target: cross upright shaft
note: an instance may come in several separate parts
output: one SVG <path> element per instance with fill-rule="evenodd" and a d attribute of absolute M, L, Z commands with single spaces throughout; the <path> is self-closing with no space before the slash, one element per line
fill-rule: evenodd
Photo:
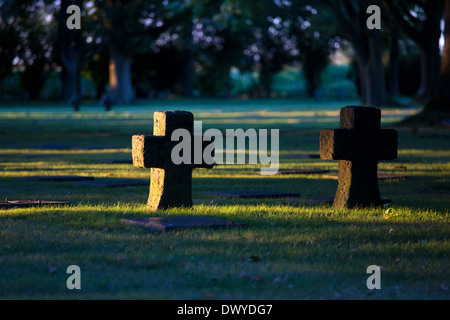
<path fill-rule="evenodd" d="M 154 112 L 154 135 L 134 135 L 132 139 L 133 159 L 133 163 L 136 167 L 143 168 L 151 168 L 151 174 L 150 191 L 147 206 L 148 210 L 155 211 L 159 209 L 166 209 L 172 207 L 192 207 L 192 168 L 212 168 L 212 165 L 204 163 L 198 164 L 174 164 L 171 158 L 171 151 L 177 142 L 171 140 L 171 136 L 174 131 L 178 129 L 183 129 L 187 130 L 192 138 L 193 132 L 194 117 L 192 113 L 185 111 Z M 202 151 L 206 146 L 202 145 Z"/>
<path fill-rule="evenodd" d="M 397 158 L 397 144 L 398 134 L 396 130 L 388 129 L 380 129 L 381 119 L 381 113 L 380 108 L 349 106 L 341 109 L 340 114 L 340 129 L 329 129 L 321 130 L 320 137 L 320 155 L 322 160 L 339 160 L 338 187 L 333 205 L 337 208 L 362 206 L 361 207 L 382 205 L 378 186 L 377 171 L 378 160 L 391 160 Z"/>

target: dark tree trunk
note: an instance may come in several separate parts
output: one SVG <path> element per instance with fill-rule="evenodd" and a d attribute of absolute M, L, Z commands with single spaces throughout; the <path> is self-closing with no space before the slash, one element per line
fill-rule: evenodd
<path fill-rule="evenodd" d="M 370 99 L 366 103 L 370 105 L 379 106 L 388 103 L 388 96 L 386 87 L 384 69 L 382 59 L 382 55 L 381 32 L 378 30 L 371 30 L 368 40 L 369 58 L 369 73 L 367 78 L 370 78 Z"/>
<path fill-rule="evenodd" d="M 78 66 L 77 57 L 72 57 L 72 59 L 64 58 L 65 62 L 63 62 L 63 66 L 61 74 L 62 88 L 62 99 L 67 102 L 75 96 L 79 94 L 78 85 L 79 81 L 78 80 Z"/>
<path fill-rule="evenodd" d="M 304 69 L 306 84 L 306 89 L 308 97 L 314 97 L 314 95 L 316 91 L 319 87 L 321 82 L 321 71 L 323 70 L 319 70 L 315 68 L 312 68 L 315 66 L 308 66 L 304 65 L 303 69 Z"/>
<path fill-rule="evenodd" d="M 230 66 L 226 68 L 225 81 L 225 91 L 224 93 L 226 98 L 230 98 L 231 97 L 232 89 L 232 83 L 231 70 L 231 66 Z"/>
<path fill-rule="evenodd" d="M 445 26 L 444 33 L 445 41 L 440 67 L 440 76 L 434 92 L 431 98 L 427 104 L 424 109 L 424 113 L 436 111 L 441 112 L 450 112 L 450 0 L 444 0 L 444 10 Z"/>
<path fill-rule="evenodd" d="M 390 95 L 394 96 L 399 94 L 399 34 L 398 29 L 395 25 L 391 30 L 391 45 L 389 59 L 389 66 L 388 75 L 389 83 L 388 90 Z"/>
<path fill-rule="evenodd" d="M 111 99 L 118 104 L 129 104 L 135 100 L 132 84 L 131 69 L 132 57 L 122 52 L 117 48 L 110 44 L 110 52 L 109 75 L 109 87 Z"/>
<path fill-rule="evenodd" d="M 381 43 L 379 31 L 375 33 L 372 30 L 373 33 L 367 36 L 367 42 L 365 47 L 363 44 L 355 45 L 356 57 L 360 79 L 361 90 L 360 94 L 361 102 L 364 105 L 380 106 L 389 103 L 389 96 L 386 87 L 384 69 L 382 61 Z"/>
<path fill-rule="evenodd" d="M 426 20 L 420 20 L 411 14 L 410 7 L 406 1 L 398 3 L 393 1 L 385 0 L 384 5 L 390 12 L 401 29 L 416 43 L 420 50 L 421 56 L 421 64 L 420 68 L 421 74 L 421 82 L 418 90 L 414 98 L 419 101 L 425 101 L 430 98 L 434 91 L 439 80 L 439 67 L 440 63 L 439 40 L 441 34 L 441 30 L 440 26 L 442 17 L 444 0 L 416 2 L 421 8 L 425 14 Z"/>
<path fill-rule="evenodd" d="M 335 11 L 335 16 L 343 31 L 352 44 L 355 53 L 360 76 L 361 94 L 361 104 L 366 105 L 380 106 L 387 104 L 391 101 L 387 90 L 384 69 L 382 59 L 381 31 L 376 29 L 369 30 L 366 25 L 367 16 L 365 11 L 369 5 L 373 5 L 382 6 L 382 0 L 363 1 L 339 0 L 331 0 L 325 2 Z"/>
<path fill-rule="evenodd" d="M 58 44 L 57 46 L 58 50 L 57 54 L 62 67 L 61 78 L 62 90 L 62 94 L 61 96 L 62 100 L 67 102 L 75 97 L 80 95 L 79 76 L 79 54 L 78 52 L 80 32 L 79 30 L 69 30 L 66 25 L 67 15 L 66 13 L 67 7 L 74 3 L 68 0 L 61 0 L 61 7 L 58 18 Z M 76 1 L 76 5 L 81 5 L 83 1 Z"/>
<path fill-rule="evenodd" d="M 261 97 L 269 98 L 271 97 L 272 89 L 273 74 L 271 70 L 268 68 L 263 66 L 261 69 L 260 74 L 260 84 L 262 91 L 260 94 Z"/>
<path fill-rule="evenodd" d="M 357 60 L 358 70 L 360 82 L 360 94 L 361 104 L 365 104 L 369 102 L 371 98 L 370 87 L 371 87 L 370 83 L 371 79 L 368 68 L 368 64 L 367 60 L 360 56 L 357 56 L 356 59 Z"/>
<path fill-rule="evenodd" d="M 45 60 L 39 59 L 36 59 L 32 65 L 27 66 L 24 72 L 23 77 L 23 85 L 29 94 L 29 100 L 35 100 L 39 99 L 41 91 L 44 86 L 48 76 L 48 72 L 45 71 L 45 64 L 46 64 Z"/>
<path fill-rule="evenodd" d="M 439 44 L 439 37 L 429 37 L 435 41 L 427 41 L 420 47 L 421 57 L 421 81 L 420 86 L 416 95 L 416 100 L 421 101 L 429 99 L 434 91 L 439 80 L 440 57 Z"/>
<path fill-rule="evenodd" d="M 182 76 L 182 95 L 185 97 L 192 97 L 193 95 L 193 83 L 194 69 L 194 65 L 193 54 L 191 49 L 188 49 L 185 54 L 183 66 L 184 68 Z"/>

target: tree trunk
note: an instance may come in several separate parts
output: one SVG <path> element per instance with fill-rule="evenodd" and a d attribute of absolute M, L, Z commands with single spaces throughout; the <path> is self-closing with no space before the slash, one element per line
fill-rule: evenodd
<path fill-rule="evenodd" d="M 188 48 L 185 54 L 184 61 L 184 65 L 183 63 L 184 68 L 182 78 L 182 95 L 185 97 L 192 97 L 193 95 L 193 87 L 194 65 L 192 49 Z"/>
<path fill-rule="evenodd" d="M 43 88 L 48 77 L 48 72 L 45 71 L 45 62 L 41 59 L 36 59 L 32 65 L 27 65 L 23 75 L 23 85 L 29 94 L 29 100 L 38 100 L 41 92 Z"/>
<path fill-rule="evenodd" d="M 364 61 L 362 61 L 366 59 L 359 58 L 361 57 L 357 58 L 358 64 L 358 70 L 360 77 L 360 86 L 361 90 L 360 94 L 361 104 L 370 104 L 371 98 L 371 89 L 370 91 L 371 86 L 370 81 L 371 83 L 371 78 L 368 69 L 368 63 Z"/>
<path fill-rule="evenodd" d="M 440 74 L 438 83 L 435 88 L 433 95 L 425 107 L 423 113 L 431 112 L 435 111 L 440 112 L 450 112 L 450 0 L 444 0 L 444 9 L 445 27 L 444 32 L 445 42 L 440 67 Z"/>
<path fill-rule="evenodd" d="M 79 81 L 78 44 L 80 32 L 79 30 L 69 30 L 66 25 L 66 20 L 67 16 L 66 11 L 68 6 L 72 4 L 71 1 L 65 0 L 61 0 L 61 6 L 58 18 L 58 44 L 57 46 L 58 50 L 57 54 L 62 67 L 61 77 L 62 93 L 61 97 L 63 101 L 67 102 L 74 98 L 80 94 Z M 78 0 L 77 4 L 81 4 L 83 2 Z"/>
<path fill-rule="evenodd" d="M 426 41 L 420 48 L 421 56 L 421 82 L 418 91 L 415 96 L 415 99 L 419 101 L 423 101 L 430 98 L 436 87 L 439 80 L 439 69 L 440 61 L 439 42 L 439 38 L 434 37 L 434 43 L 430 41 Z"/>
<path fill-rule="evenodd" d="M 118 104 L 129 104 L 135 100 L 132 84 L 131 71 L 131 67 L 132 59 L 131 57 L 123 53 L 112 45 L 110 45 L 109 79 L 109 87 L 111 99 Z"/>
<path fill-rule="evenodd" d="M 389 67 L 388 76 L 389 82 L 388 91 L 390 95 L 394 96 L 399 94 L 399 33 L 398 29 L 394 26 L 391 30 L 391 44 L 389 60 Z"/>
<path fill-rule="evenodd" d="M 380 106 L 389 103 L 389 98 L 386 87 L 384 70 L 382 62 L 381 51 L 381 44 L 378 38 L 368 39 L 368 49 L 366 52 L 362 47 L 355 46 L 357 64 L 359 70 L 361 91 L 360 94 L 361 104 L 375 106 Z"/>
<path fill-rule="evenodd" d="M 71 59 L 64 59 L 66 60 L 63 64 L 61 75 L 62 87 L 62 99 L 67 102 L 73 98 L 79 93 L 78 88 L 78 81 L 77 77 L 78 71 L 78 67 L 77 58 L 75 57 Z"/>
<path fill-rule="evenodd" d="M 262 90 L 261 95 L 262 97 L 269 98 L 271 97 L 272 89 L 273 74 L 272 73 L 270 69 L 263 66 L 260 71 L 260 85 Z"/>
<path fill-rule="evenodd" d="M 225 81 L 225 91 L 224 93 L 226 98 L 230 98 L 231 97 L 232 89 L 232 85 L 231 66 L 230 66 L 226 68 Z"/>
<path fill-rule="evenodd" d="M 374 4 L 380 7 L 382 4 L 381 0 L 363 1 L 358 2 L 358 9 L 356 9 L 350 0 L 345 1 L 343 0 L 338 2 L 329 2 L 335 12 L 336 17 L 353 47 L 360 77 L 361 90 L 361 104 L 366 105 L 381 106 L 390 102 L 390 98 L 387 91 L 386 85 L 385 74 L 382 59 L 382 54 L 381 31 L 376 29 L 369 30 L 366 25 L 366 21 L 367 17 L 365 13 L 368 5 Z M 342 15 L 343 9 L 346 14 Z"/>
<path fill-rule="evenodd" d="M 370 98 L 367 102 L 368 104 L 376 106 L 380 106 L 388 102 L 388 96 L 386 88 L 384 69 L 382 59 L 381 36 L 381 32 L 378 30 L 371 30 L 368 40 L 369 58 L 369 66 L 370 88 Z"/>

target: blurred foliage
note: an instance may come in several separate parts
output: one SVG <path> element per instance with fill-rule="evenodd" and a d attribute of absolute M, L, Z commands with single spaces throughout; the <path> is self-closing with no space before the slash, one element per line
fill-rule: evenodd
<path fill-rule="evenodd" d="M 162 98 L 172 96 L 234 96 L 257 97 L 286 96 L 334 97 L 340 99 L 353 96 L 358 84 L 357 72 L 347 65 L 328 67 L 331 55 L 338 51 L 351 54 L 350 46 L 326 1 L 249 0 L 127 0 L 88 0 L 72 2 L 82 5 L 82 30 L 69 39 L 63 23 L 65 16 L 61 10 L 62 2 L 46 1 L 5 0 L 0 2 L 0 100 L 59 99 L 65 86 L 58 82 L 58 76 L 65 67 L 61 50 L 75 50 L 81 94 L 86 98 L 99 99 L 109 91 L 110 64 L 112 48 L 131 60 L 131 81 L 137 98 Z M 417 85 L 417 46 L 410 43 L 400 58 L 400 93 L 409 95 Z M 389 51 L 389 38 L 385 36 L 383 43 L 384 50 Z M 407 37 L 402 33 L 402 42 Z"/>

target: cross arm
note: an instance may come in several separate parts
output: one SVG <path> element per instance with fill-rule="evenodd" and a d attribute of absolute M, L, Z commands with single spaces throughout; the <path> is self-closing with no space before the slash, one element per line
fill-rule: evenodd
<path fill-rule="evenodd" d="M 360 131 L 348 129 L 325 129 L 320 131 L 320 156 L 322 160 L 353 160 L 361 158 L 371 158 L 375 160 L 392 160 L 397 158 L 398 140 L 398 134 L 396 130 L 390 129 L 385 129 L 377 130 L 361 133 Z"/>
<path fill-rule="evenodd" d="M 168 146 L 168 142 L 165 136 L 141 135 L 134 135 L 132 138 L 132 151 L 133 165 L 139 168 L 163 168 L 167 159 L 170 158 L 170 149 Z"/>
<path fill-rule="evenodd" d="M 351 160 L 357 156 L 357 150 L 356 146 L 357 144 L 356 133 L 354 130 L 346 129 L 325 129 L 320 131 L 320 158 L 323 160 Z"/>
<path fill-rule="evenodd" d="M 398 152 L 398 134 L 397 130 L 391 129 L 381 129 L 380 132 L 380 137 L 378 141 L 377 152 L 378 156 L 378 160 L 392 160 L 397 158 Z"/>
<path fill-rule="evenodd" d="M 176 141 L 172 141 L 165 136 L 143 135 L 134 135 L 132 138 L 132 151 L 133 165 L 139 168 L 163 168 L 173 165 L 171 157 L 172 149 L 180 142 Z M 185 165 L 190 166 L 193 168 L 204 168 L 211 169 L 214 165 L 214 159 L 206 159 L 204 156 L 206 151 L 210 156 L 214 157 L 214 140 L 213 136 L 209 141 L 203 141 L 201 136 L 197 137 L 194 136 L 191 140 L 190 149 L 182 151 L 191 155 L 189 163 L 183 163 L 178 165 Z M 195 147 L 195 143 L 198 143 L 201 148 L 197 151 Z M 197 160 L 194 153 L 199 152 Z"/>

